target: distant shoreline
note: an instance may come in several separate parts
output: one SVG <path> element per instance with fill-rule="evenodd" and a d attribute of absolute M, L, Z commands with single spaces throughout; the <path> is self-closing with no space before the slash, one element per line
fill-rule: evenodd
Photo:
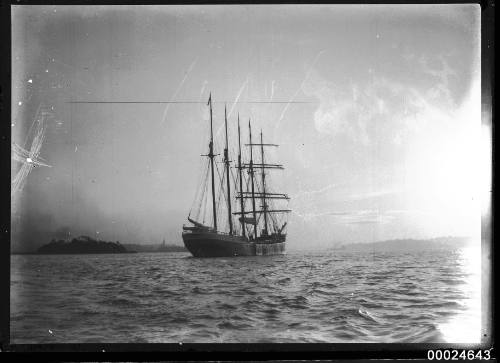
<path fill-rule="evenodd" d="M 452 249 L 461 248 L 473 245 L 473 239 L 469 237 L 436 237 L 438 238 L 424 239 L 398 239 L 361 243 L 356 243 L 342 244 L 334 247 L 331 249 L 338 251 L 354 252 L 373 251 L 389 251 L 394 252 L 399 251 L 406 252 L 410 252 L 441 249 Z"/>
<path fill-rule="evenodd" d="M 11 255 L 64 255 L 87 254 L 114 254 L 148 252 L 156 253 L 161 252 L 182 252 L 187 251 L 184 246 L 168 245 L 164 244 L 154 245 L 130 244 L 122 244 L 118 241 L 114 242 L 99 240 L 94 239 L 88 236 L 81 236 L 70 240 L 59 240 L 53 239 L 48 243 L 43 245 L 36 250 L 26 251 L 19 251 L 11 252 Z"/>
<path fill-rule="evenodd" d="M 70 253 L 41 253 L 34 251 L 36 252 L 11 252 L 10 255 L 87 255 L 110 254 L 126 254 L 149 253 L 180 253 L 189 252 L 187 251 L 139 251 L 115 252 L 97 252 L 93 253 L 89 252 L 81 253 L 74 253 L 76 252 Z"/>

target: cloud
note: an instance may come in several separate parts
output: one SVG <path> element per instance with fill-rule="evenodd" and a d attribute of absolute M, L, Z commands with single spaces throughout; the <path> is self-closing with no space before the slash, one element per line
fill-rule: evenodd
<path fill-rule="evenodd" d="M 323 187 L 322 188 L 315 190 L 305 191 L 301 191 L 294 195 L 293 196 L 293 200 L 305 197 L 311 197 L 311 196 L 320 194 L 321 195 L 333 189 L 338 185 L 334 184 L 330 184 Z"/>
<path fill-rule="evenodd" d="M 348 197 L 348 199 L 355 200 L 362 200 L 376 198 L 385 196 L 389 195 L 398 194 L 404 192 L 403 190 L 393 189 L 386 189 L 388 190 L 368 191 L 370 192 L 359 193 L 353 194 Z"/>
<path fill-rule="evenodd" d="M 387 224 L 392 222 L 396 217 L 388 213 L 377 210 L 359 210 L 351 212 L 342 214 L 332 214 L 336 217 L 335 223 L 346 224 Z"/>
<path fill-rule="evenodd" d="M 319 213 L 307 213 L 301 214 L 297 212 L 293 213 L 306 221 L 322 217 L 328 217 L 331 223 L 348 225 L 349 224 L 387 224 L 393 221 L 396 217 L 393 213 L 376 210 L 357 210 L 353 211 L 334 211 Z"/>
<path fill-rule="evenodd" d="M 423 132 L 431 132 L 436 125 L 445 125 L 451 122 L 457 106 L 454 101 L 450 86 L 452 77 L 457 77 L 457 73 L 451 68 L 443 54 L 432 58 L 423 56 L 415 63 L 417 68 L 413 72 L 413 76 L 417 81 L 407 84 L 387 76 L 377 75 L 363 83 L 356 83 L 352 82 L 341 85 L 334 84 L 321 76 L 317 70 L 313 70 L 310 76 L 303 85 L 302 90 L 307 96 L 313 96 L 319 100 L 319 105 L 314 114 L 314 127 L 319 133 L 334 136 L 347 137 L 358 144 L 367 146 L 377 142 L 389 142 L 395 146 L 402 145 L 407 136 Z M 432 125 L 432 129 L 426 129 L 428 125 Z"/>

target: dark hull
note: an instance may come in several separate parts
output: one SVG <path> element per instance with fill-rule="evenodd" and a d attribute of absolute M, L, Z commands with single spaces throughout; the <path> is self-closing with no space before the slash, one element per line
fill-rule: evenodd
<path fill-rule="evenodd" d="M 266 241 L 262 240 L 256 241 L 250 241 L 240 236 L 235 236 L 213 232 L 185 232 L 182 235 L 185 246 L 191 253 L 195 257 L 224 257 L 247 256 L 284 254 L 285 250 L 285 243 L 284 239 L 277 241 Z"/>

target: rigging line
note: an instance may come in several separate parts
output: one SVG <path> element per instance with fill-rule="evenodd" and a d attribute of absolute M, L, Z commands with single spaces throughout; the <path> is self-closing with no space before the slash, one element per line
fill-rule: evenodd
<path fill-rule="evenodd" d="M 233 182 L 233 187 L 236 192 L 239 190 L 238 189 L 238 178 L 237 173 L 236 173 L 234 168 L 231 168 L 230 170 L 230 174 L 232 178 Z M 236 195 L 238 193 L 234 194 Z"/>
<path fill-rule="evenodd" d="M 249 189 L 250 179 L 248 176 L 245 180 L 244 175 L 246 174 L 242 173 L 243 181 L 245 187 L 245 191 L 248 191 Z M 249 236 L 251 231 L 253 230 L 253 225 L 251 224 L 245 223 L 245 225 L 246 235 Z M 245 210 L 247 210 L 247 205 L 246 200 L 244 197 L 243 200 Z M 242 217 L 244 217 L 243 215 Z"/>
<path fill-rule="evenodd" d="M 204 176 L 202 182 L 202 189 L 201 191 L 202 195 L 200 195 L 200 200 L 202 200 L 204 195 L 205 195 L 208 185 L 209 181 L 210 163 L 210 162 L 207 158 L 206 163 L 206 167 Z M 201 202 L 200 205 L 201 207 Z"/>
<path fill-rule="evenodd" d="M 217 202 L 217 207 L 216 205 L 217 210 L 217 214 L 219 214 L 221 207 L 220 208 L 221 202 L 220 204 L 221 197 L 224 193 L 223 187 L 223 183 L 224 179 L 221 176 L 221 175 L 216 162 L 215 166 L 216 166 L 217 173 L 219 177 L 220 181 L 219 189 L 219 194 Z"/>
<path fill-rule="evenodd" d="M 221 210 L 231 202 L 229 199 L 229 202 L 227 196 L 227 192 L 224 188 L 224 183 L 225 177 L 227 177 L 225 168 L 223 168 L 221 182 L 221 187 L 220 189 L 224 199 L 225 203 L 222 203 L 221 206 Z M 227 220 L 223 223 L 228 223 L 227 226 L 229 226 L 229 222 Z M 233 217 L 231 214 L 230 216 L 231 220 Z"/>
<path fill-rule="evenodd" d="M 209 187 L 209 179 L 208 174 L 204 182 L 203 194 L 202 199 L 203 197 L 203 206 L 205 213 L 206 211 L 207 205 L 209 198 L 209 191 L 208 193 Z M 208 171 L 210 167 L 207 167 Z M 208 161 L 207 165 L 209 163 Z"/>
<path fill-rule="evenodd" d="M 208 185 L 208 178 L 206 182 L 205 181 L 204 189 L 202 197 L 202 206 L 201 210 L 203 211 L 202 219 L 203 225 L 205 222 L 207 210 L 207 206 L 206 208 L 208 197 L 208 191 L 207 193 Z"/>
<path fill-rule="evenodd" d="M 199 190 L 202 194 L 196 196 L 195 199 L 197 201 L 199 196 L 199 203 L 196 218 L 198 218 L 200 213 L 201 208 L 204 197 L 205 192 L 208 178 L 209 170 L 209 161 L 207 160 L 206 170 L 204 174 L 203 172 L 202 179 L 200 180 L 199 189 L 197 190 L 197 194 Z"/>
<path fill-rule="evenodd" d="M 203 177 L 204 173 L 202 172 L 198 181 L 197 186 L 192 204 L 189 211 L 188 217 L 191 216 L 191 212 L 192 212 L 196 204 L 197 204 L 199 191 L 201 187 L 202 180 L 201 178 Z"/>
<path fill-rule="evenodd" d="M 227 201 L 226 192 L 224 184 L 224 182 L 226 174 L 225 168 L 222 168 L 221 184 L 219 190 L 220 190 L 220 194 L 223 196 L 219 198 L 219 199 L 223 199 L 221 198 L 223 197 L 226 204 L 227 206 Z"/>
<path fill-rule="evenodd" d="M 205 178 L 205 170 L 204 165 L 206 162 L 204 159 L 200 160 L 200 166 L 198 170 L 201 170 L 201 172 L 199 175 L 198 179 L 197 188 L 195 196 L 195 200 L 197 200 L 199 193 Z"/>
<path fill-rule="evenodd" d="M 210 161 L 207 157 L 206 161 L 207 169 L 207 173 L 206 177 L 204 181 L 204 186 L 202 198 L 203 198 L 202 206 L 203 216 L 202 214 L 203 222 L 204 223 L 205 223 L 207 216 L 207 205 L 209 197 L 209 191 L 208 193 L 209 183 Z M 206 136 L 207 145 L 210 141 L 210 136 L 208 132 L 204 133 Z M 207 130 L 209 126 L 206 126 Z"/>
<path fill-rule="evenodd" d="M 233 195 L 233 200 L 236 201 L 237 197 L 237 196 L 239 192 L 238 176 L 236 176 L 232 175 L 233 183 L 233 190 L 236 192 Z"/>

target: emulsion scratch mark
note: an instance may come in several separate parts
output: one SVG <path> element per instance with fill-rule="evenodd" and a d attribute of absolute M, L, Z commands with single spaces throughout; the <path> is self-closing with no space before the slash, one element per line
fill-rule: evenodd
<path fill-rule="evenodd" d="M 200 93 L 199 101 L 200 99 L 201 101 L 201 97 L 202 97 L 206 87 L 208 83 L 208 81 L 206 80 L 204 80 Z"/>
<path fill-rule="evenodd" d="M 50 167 L 43 158 L 39 156 L 40 152 L 45 136 L 46 127 L 45 123 L 46 119 L 52 115 L 40 105 L 37 111 L 36 117 L 29 130 L 25 145 L 32 130 L 36 123 L 36 130 L 34 134 L 31 146 L 29 150 L 25 147 L 22 147 L 16 143 L 12 143 L 12 158 L 23 164 L 11 182 L 11 196 L 22 190 L 26 182 L 27 177 L 32 169 L 37 166 L 43 166 Z"/>
<path fill-rule="evenodd" d="M 300 213 L 296 211 L 292 211 L 292 213 L 300 218 L 305 221 L 310 221 L 311 219 L 320 217 L 329 216 L 332 214 L 328 212 L 320 213 L 310 213 L 306 212 L 304 213 Z"/>
<path fill-rule="evenodd" d="M 231 108 L 228 114 L 227 115 L 228 120 L 230 116 L 242 93 L 245 88 L 246 86 L 247 88 L 249 81 L 249 79 L 248 74 L 246 79 L 240 88 Z M 224 124 L 221 124 L 217 130 L 215 137 L 218 137 L 223 128 Z"/>
<path fill-rule="evenodd" d="M 195 119 L 204 119 L 204 113 L 206 109 L 205 108 L 202 102 L 203 96 L 205 92 L 206 88 L 208 84 L 208 81 L 205 79 L 201 87 L 199 96 L 198 101 L 199 102 L 198 109 L 198 117 L 196 114 L 194 115 Z"/>
<path fill-rule="evenodd" d="M 241 94 L 246 86 L 248 86 L 249 81 L 249 77 L 247 76 L 246 80 L 241 87 L 238 93 L 228 114 L 228 116 L 229 118 L 233 110 L 241 95 Z"/>
<path fill-rule="evenodd" d="M 172 102 L 175 98 L 185 82 L 188 76 L 194 67 L 198 60 L 198 58 L 196 58 L 191 64 L 185 74 L 176 90 L 172 96 L 169 102 Z M 170 103 L 168 103 L 165 108 L 162 118 L 162 125 L 166 121 L 166 117 L 170 106 Z"/>
<path fill-rule="evenodd" d="M 271 85 L 269 104 L 269 108 L 268 109 L 271 115 L 272 106 L 272 103 L 274 95 L 274 88 L 275 80 L 272 80 Z"/>
<path fill-rule="evenodd" d="M 285 106 L 277 122 L 275 127 L 275 131 L 277 130 L 291 102 L 293 102 L 296 97 L 309 77 L 311 73 L 313 68 L 321 55 L 322 54 L 323 54 L 325 50 L 321 50 L 316 56 L 309 69 L 306 73 L 306 75 L 304 79 L 301 83 L 297 90 L 289 101 Z"/>

